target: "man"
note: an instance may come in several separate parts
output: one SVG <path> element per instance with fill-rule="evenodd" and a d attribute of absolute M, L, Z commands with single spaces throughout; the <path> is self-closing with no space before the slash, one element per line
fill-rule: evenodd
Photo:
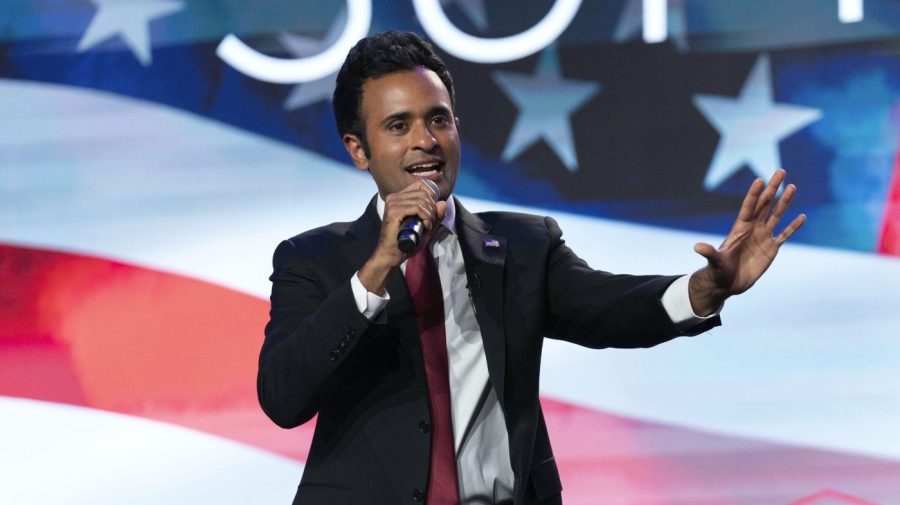
<path fill-rule="evenodd" d="M 790 184 L 777 199 L 777 190 L 786 175 L 780 170 L 767 185 L 757 179 L 750 188 L 733 229 L 720 248 L 700 243 L 694 248 L 709 264 L 688 277 L 626 276 L 592 270 L 565 245 L 552 218 L 495 212 L 472 215 L 452 195 L 461 157 L 452 78 L 429 44 L 411 33 L 388 32 L 363 39 L 351 50 L 337 78 L 333 101 L 339 131 L 355 167 L 371 173 L 379 192 L 358 220 L 314 229 L 281 243 L 275 252 L 271 314 L 260 359 L 258 390 L 262 408 L 281 427 L 292 428 L 319 414 L 314 437 L 295 504 L 490 503 L 561 503 L 561 486 L 538 400 L 540 354 L 544 337 L 560 338 L 589 347 L 648 347 L 684 334 L 696 334 L 720 323 L 716 315 L 727 297 L 747 290 L 770 265 L 780 247 L 805 221 L 801 214 L 775 238 L 773 232 L 797 190 Z M 397 236 L 402 220 L 414 215 L 426 228 L 419 248 L 408 256 L 398 249 Z M 436 184 L 436 194 L 423 178 Z"/>

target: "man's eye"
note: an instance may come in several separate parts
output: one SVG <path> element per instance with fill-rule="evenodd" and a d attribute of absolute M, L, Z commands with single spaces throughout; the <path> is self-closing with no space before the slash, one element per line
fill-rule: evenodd
<path fill-rule="evenodd" d="M 393 122 L 395 123 L 390 123 L 388 126 L 388 130 L 397 132 L 405 130 L 406 126 L 405 123 L 401 122 Z"/>
<path fill-rule="evenodd" d="M 448 125 L 450 121 L 448 117 L 444 116 L 435 116 L 432 120 L 433 123 L 439 125 L 444 126 Z"/>

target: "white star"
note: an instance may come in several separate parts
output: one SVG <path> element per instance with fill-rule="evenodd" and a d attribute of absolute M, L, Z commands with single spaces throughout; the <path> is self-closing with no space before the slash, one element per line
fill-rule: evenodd
<path fill-rule="evenodd" d="M 142 65 L 147 66 L 152 62 L 149 24 L 152 20 L 169 15 L 184 9 L 184 3 L 179 0 L 91 0 L 97 7 L 97 11 L 80 41 L 77 48 L 79 52 L 83 52 L 115 35 L 120 35 L 132 52 Z"/>
<path fill-rule="evenodd" d="M 281 42 L 292 56 L 296 58 L 305 57 L 318 53 L 330 47 L 341 34 L 346 23 L 346 9 L 342 9 L 321 41 L 288 33 L 282 33 L 279 37 Z M 296 85 L 291 91 L 284 104 L 284 110 L 296 110 L 312 104 L 331 99 L 337 72 L 338 71 L 316 80 Z"/>
<path fill-rule="evenodd" d="M 520 111 L 502 155 L 504 161 L 512 160 L 536 141 L 543 139 L 563 162 L 567 169 L 573 172 L 578 170 L 578 164 L 569 116 L 600 91 L 601 87 L 598 83 L 561 78 L 558 57 L 552 46 L 542 51 L 533 76 L 500 71 L 492 71 L 492 78 L 515 104 Z"/>
<path fill-rule="evenodd" d="M 781 165 L 778 145 L 781 141 L 822 116 L 821 110 L 808 107 L 773 103 L 768 55 L 761 55 L 757 61 L 737 98 L 697 94 L 693 101 L 712 125 L 719 131 L 721 138 L 704 181 L 704 187 L 708 190 L 714 189 L 744 166 L 748 166 L 753 172 L 764 179 L 768 179 Z"/>
<path fill-rule="evenodd" d="M 613 37 L 614 42 L 620 43 L 631 39 L 641 32 L 643 24 L 643 0 L 626 0 L 619 17 Z M 688 48 L 688 32 L 685 11 L 685 0 L 668 0 L 667 7 L 667 22 L 668 38 L 672 40 L 679 52 L 686 52 Z"/>
<path fill-rule="evenodd" d="M 447 5 L 452 3 L 456 3 L 469 20 L 474 24 L 477 29 L 483 32 L 488 29 L 488 24 L 487 15 L 483 0 L 441 0 L 441 5 Z"/>

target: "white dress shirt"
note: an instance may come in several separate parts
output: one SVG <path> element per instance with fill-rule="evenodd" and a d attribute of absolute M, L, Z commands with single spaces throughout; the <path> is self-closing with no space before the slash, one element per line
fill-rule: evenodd
<path fill-rule="evenodd" d="M 502 410 L 490 381 L 481 333 L 468 292 L 464 261 L 455 228 L 455 206 L 453 198 L 448 198 L 446 213 L 441 225 L 448 231 L 439 233 L 430 244 L 437 266 L 444 296 L 445 328 L 447 343 L 452 422 L 457 460 L 460 502 L 491 503 L 512 499 L 514 477 L 510 462 L 509 439 Z M 671 284 L 660 300 L 672 321 L 682 328 L 689 327 L 705 319 L 695 315 L 691 308 L 688 292 L 688 276 L 683 276 Z M 389 300 L 389 295 L 381 296 L 366 291 L 355 274 L 350 282 L 357 306 L 365 317 L 372 319 L 382 310 Z M 379 195 L 377 204 L 378 216 L 383 216 L 385 204 Z M 400 266 L 405 273 L 405 262 Z"/>

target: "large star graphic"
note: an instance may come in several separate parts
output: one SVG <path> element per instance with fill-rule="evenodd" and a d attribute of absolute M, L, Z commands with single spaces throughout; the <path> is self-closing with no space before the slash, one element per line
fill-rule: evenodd
<path fill-rule="evenodd" d="M 323 38 L 319 40 L 287 33 L 280 34 L 279 38 L 281 43 L 294 58 L 306 57 L 324 51 L 334 43 L 340 36 L 345 26 L 347 20 L 345 7 L 339 13 Z M 337 71 L 317 80 L 299 84 L 292 89 L 284 104 L 284 110 L 296 110 L 321 101 L 331 100 L 337 72 Z"/>
<path fill-rule="evenodd" d="M 484 4 L 484 0 L 441 0 L 441 4 L 445 6 L 449 4 L 454 3 L 458 5 L 460 9 L 479 31 L 485 32 L 488 28 L 488 22 L 487 15 Z"/>
<path fill-rule="evenodd" d="M 184 3 L 180 0 L 90 0 L 97 6 L 97 11 L 77 46 L 78 52 L 84 52 L 113 36 L 119 35 L 142 65 L 148 66 L 152 60 L 149 30 L 149 24 L 152 20 L 169 15 L 184 9 Z"/>
<path fill-rule="evenodd" d="M 614 41 L 618 43 L 633 39 L 643 29 L 643 0 L 626 0 L 619 17 L 613 37 Z M 672 40 L 679 52 L 686 52 L 688 48 L 688 32 L 685 11 L 685 0 L 667 0 L 667 24 L 668 38 Z"/>
<path fill-rule="evenodd" d="M 600 91 L 601 87 L 599 83 L 562 78 L 559 66 L 559 58 L 553 46 L 544 50 L 539 57 L 534 76 L 501 71 L 492 71 L 492 78 L 520 110 L 502 155 L 503 161 L 511 161 L 536 141 L 543 139 L 561 160 L 570 172 L 578 171 L 578 163 L 569 116 Z"/>
<path fill-rule="evenodd" d="M 697 94 L 693 100 L 696 106 L 719 132 L 721 137 L 704 181 L 704 187 L 708 190 L 714 189 L 746 165 L 761 178 L 768 179 L 781 165 L 778 143 L 798 130 L 819 119 L 823 115 L 820 109 L 773 102 L 769 59 L 767 55 L 760 55 L 737 98 Z"/>

